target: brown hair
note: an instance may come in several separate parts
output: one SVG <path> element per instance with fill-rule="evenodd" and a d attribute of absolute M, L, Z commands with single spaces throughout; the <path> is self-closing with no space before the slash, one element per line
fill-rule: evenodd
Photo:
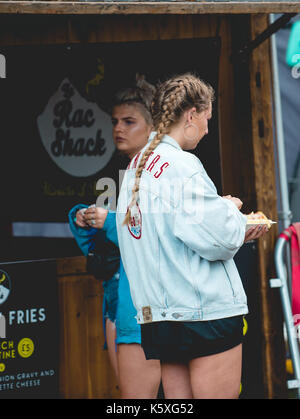
<path fill-rule="evenodd" d="M 152 114 L 154 126 L 156 134 L 149 146 L 145 151 L 136 170 L 135 183 L 132 192 L 132 199 L 125 217 L 123 224 L 128 224 L 131 217 L 131 208 L 136 204 L 138 197 L 139 186 L 142 173 L 147 160 L 152 152 L 160 143 L 164 135 L 169 133 L 171 126 L 178 122 L 184 111 L 185 111 L 195 106 L 197 112 L 201 112 L 207 109 L 214 99 L 214 91 L 212 87 L 197 77 L 190 73 L 175 76 L 158 85 L 152 104 Z"/>
<path fill-rule="evenodd" d="M 155 91 L 155 87 L 151 84 L 146 81 L 145 76 L 137 73 L 136 76 L 136 82 L 134 86 L 121 89 L 116 93 L 113 102 L 113 107 L 126 104 L 131 104 L 139 106 L 139 108 L 146 121 L 150 125 L 152 125 L 151 105 Z"/>

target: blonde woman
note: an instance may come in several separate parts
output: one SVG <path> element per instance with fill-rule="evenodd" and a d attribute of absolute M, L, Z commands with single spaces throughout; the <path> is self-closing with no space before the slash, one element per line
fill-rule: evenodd
<path fill-rule="evenodd" d="M 151 134 L 148 144 L 132 161 L 126 172 L 118 200 L 117 224 L 120 249 L 138 319 L 142 329 L 142 345 L 147 359 L 157 359 L 161 361 L 163 389 L 166 398 L 238 398 L 241 375 L 243 317 L 248 311 L 246 297 L 233 257 L 247 239 L 260 237 L 266 231 L 245 233 L 246 218 L 240 211 L 242 203 L 237 197 L 220 197 L 198 157 L 183 150 L 192 150 L 208 132 L 208 122 L 212 115 L 213 88 L 190 73 L 168 79 L 158 87 L 152 106 L 152 114 L 156 131 Z"/>
<path fill-rule="evenodd" d="M 118 378 L 122 398 L 147 398 L 156 398 L 161 380 L 161 373 L 159 361 L 153 360 L 146 360 L 141 344 L 141 329 L 135 318 L 136 311 L 132 303 L 127 277 L 121 259 L 120 268 L 115 277 L 103 282 L 104 296 L 103 316 L 105 320 L 106 339 L 111 363 Z M 137 81 L 136 85 L 118 91 L 114 99 L 112 113 L 113 137 L 117 150 L 130 159 L 138 153 L 145 145 L 152 129 L 152 119 L 150 111 L 150 107 L 153 95 L 154 87 L 147 83 L 142 76 L 137 75 Z M 118 246 L 118 240 L 116 228 L 115 212 L 93 206 L 89 208 L 85 205 L 77 205 L 70 212 L 69 218 L 71 228 L 78 243 L 84 254 L 87 254 L 94 244 L 96 236 L 103 240 L 110 240 Z M 81 211 L 84 206 L 85 212 Z"/>

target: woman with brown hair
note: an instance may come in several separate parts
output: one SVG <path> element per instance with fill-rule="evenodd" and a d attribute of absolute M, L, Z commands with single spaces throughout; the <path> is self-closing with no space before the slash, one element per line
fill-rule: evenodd
<path fill-rule="evenodd" d="M 237 198 L 219 196 L 214 185 L 197 156 L 185 151 L 194 149 L 208 131 L 208 122 L 211 117 L 214 92 L 210 86 L 192 74 L 184 74 L 167 80 L 158 87 L 152 105 L 152 115 L 156 131 L 151 134 L 148 144 L 133 160 L 126 172 L 118 199 L 117 222 L 120 249 L 138 319 L 142 329 L 142 345 L 147 359 L 160 359 L 165 398 L 238 398 L 241 375 L 243 317 L 248 311 L 246 297 L 233 257 L 246 240 L 258 237 L 266 232 L 256 229 L 246 234 L 246 216 L 239 211 L 243 203 Z"/>

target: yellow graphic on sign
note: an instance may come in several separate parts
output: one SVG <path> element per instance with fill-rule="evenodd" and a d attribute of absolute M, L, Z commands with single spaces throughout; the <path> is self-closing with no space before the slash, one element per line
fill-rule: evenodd
<path fill-rule="evenodd" d="M 26 358 L 30 357 L 33 354 L 34 350 L 34 345 L 33 341 L 29 338 L 24 338 L 19 342 L 18 347 L 18 352 L 21 357 Z"/>
<path fill-rule="evenodd" d="M 0 373 L 4 372 L 5 370 L 5 364 L 4 363 L 0 363 Z"/>
<path fill-rule="evenodd" d="M 95 86 L 99 85 L 100 83 L 104 78 L 104 65 L 101 59 L 99 57 L 97 60 L 98 64 L 97 69 L 98 69 L 98 73 L 96 74 L 94 78 L 87 82 L 86 87 L 86 92 L 89 93 L 89 87 L 90 85 Z"/>

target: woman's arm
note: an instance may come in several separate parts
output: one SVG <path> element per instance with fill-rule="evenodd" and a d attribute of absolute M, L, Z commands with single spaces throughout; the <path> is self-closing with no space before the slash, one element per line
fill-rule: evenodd
<path fill-rule="evenodd" d="M 190 248 L 196 252 L 202 257 L 211 261 L 232 259 L 244 242 L 247 218 L 238 209 L 234 202 L 218 195 L 211 181 L 202 173 L 197 173 L 188 180 L 184 186 L 183 198 L 177 209 L 175 217 L 175 236 L 182 241 Z"/>
<path fill-rule="evenodd" d="M 105 233 L 107 238 L 111 241 L 118 246 L 118 240 L 116 224 L 116 213 L 113 211 L 104 209 L 100 207 L 92 207 L 94 208 L 89 208 L 85 211 L 84 218 L 87 223 L 99 229 L 102 229 Z"/>
<path fill-rule="evenodd" d="M 89 251 L 93 249 L 94 245 L 94 238 L 98 231 L 96 228 L 86 227 L 82 227 L 77 224 L 76 216 L 77 212 L 84 208 L 88 208 L 88 206 L 83 204 L 78 204 L 73 207 L 69 212 L 68 216 L 70 229 L 73 234 L 76 241 L 79 247 L 86 257 Z"/>

